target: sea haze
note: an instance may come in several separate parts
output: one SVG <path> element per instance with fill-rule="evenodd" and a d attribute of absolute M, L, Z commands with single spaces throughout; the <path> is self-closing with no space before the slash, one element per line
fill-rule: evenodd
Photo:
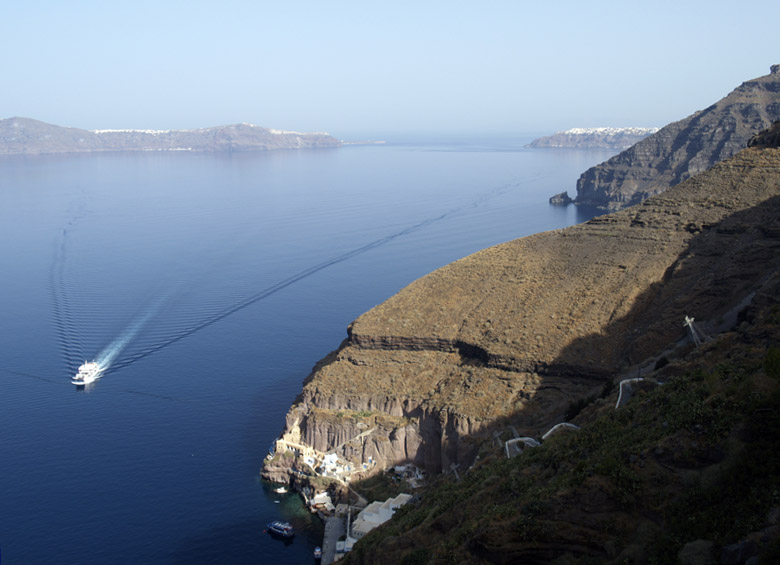
<path fill-rule="evenodd" d="M 9 563 L 118 563 L 309 562 L 322 528 L 302 509 L 296 496 L 279 496 L 257 478 L 264 456 L 312 365 L 345 338 L 348 323 L 416 278 L 479 249 L 518 237 L 587 220 L 593 211 L 549 206 L 548 196 L 573 187 L 580 172 L 610 156 L 602 151 L 524 150 L 520 139 L 465 142 L 408 143 L 232 155 L 161 153 L 16 157 L 0 159 L 0 313 L 0 469 L 0 552 Z M 87 390 L 77 390 L 69 381 L 80 363 L 101 356 L 113 362 L 101 380 Z M 263 533 L 266 522 L 280 518 L 292 521 L 300 533 L 288 546 Z"/>

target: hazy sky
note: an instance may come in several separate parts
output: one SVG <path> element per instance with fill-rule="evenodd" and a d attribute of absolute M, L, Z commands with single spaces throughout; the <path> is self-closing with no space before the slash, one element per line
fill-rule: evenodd
<path fill-rule="evenodd" d="M 566 1 L 385 1 L 165 1 L 8 1 L 0 9 L 0 118 L 23 116 L 83 128 L 192 128 L 240 122 L 301 131 L 328 131 L 342 139 L 403 133 L 524 134 L 594 126 L 661 126 L 710 105 L 746 80 L 767 74 L 771 64 L 780 63 L 779 1 Z"/>

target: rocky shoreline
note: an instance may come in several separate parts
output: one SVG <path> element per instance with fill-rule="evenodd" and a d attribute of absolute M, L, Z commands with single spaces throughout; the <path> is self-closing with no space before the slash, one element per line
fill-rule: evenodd
<path fill-rule="evenodd" d="M 353 322 L 342 345 L 317 364 L 287 415 L 284 430 L 263 470 L 264 478 L 316 490 L 340 488 L 345 501 L 350 484 L 407 461 L 426 469 L 434 479 L 403 514 L 360 540 L 347 558 L 348 563 L 397 563 L 407 558 L 430 562 L 552 562 L 556 559 L 644 562 L 650 551 L 658 562 L 714 562 L 713 554 L 770 555 L 778 536 L 779 506 L 762 498 L 741 509 L 749 484 L 733 479 L 733 472 L 765 484 L 777 484 L 777 473 L 767 475 L 742 457 L 744 448 L 765 459 L 763 469 L 775 468 L 773 434 L 759 431 L 776 420 L 777 385 L 767 375 L 780 380 L 780 351 L 777 292 L 780 260 L 780 122 L 733 157 L 639 205 L 573 227 L 530 236 L 478 252 L 423 277 Z M 700 350 L 690 339 L 684 322 L 690 316 L 707 337 Z M 614 387 L 621 380 L 665 386 L 636 387 L 630 400 Z M 550 439 L 542 436 L 552 425 L 573 419 L 576 425 Z M 536 447 L 519 455 L 508 448 L 528 439 Z M 699 502 L 705 478 L 712 486 L 707 503 Z M 719 507 L 708 515 L 708 503 Z"/>
<path fill-rule="evenodd" d="M 599 392 L 607 381 L 653 366 L 661 354 L 686 337 L 682 321 L 687 314 L 712 325 L 754 291 L 778 259 L 768 249 L 777 241 L 772 226 L 778 194 L 779 149 L 751 148 L 674 188 L 635 207 L 570 228 L 534 235 L 478 252 L 423 277 L 356 320 L 348 330 L 348 338 L 315 367 L 287 416 L 282 438 L 320 453 L 336 453 L 344 465 L 352 465 L 357 480 L 396 464 L 411 462 L 433 474 L 470 468 L 494 434 L 511 425 L 521 435 L 535 436 L 562 420 L 571 403 Z M 309 471 L 295 447 L 263 470 L 263 476 L 274 481 Z"/>

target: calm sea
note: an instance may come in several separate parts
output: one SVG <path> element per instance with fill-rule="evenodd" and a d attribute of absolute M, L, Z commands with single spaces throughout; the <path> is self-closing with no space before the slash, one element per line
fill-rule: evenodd
<path fill-rule="evenodd" d="M 403 143 L 321 150 L 225 155 L 166 153 L 12 157 L 0 159 L 0 551 L 3 564 L 206 563 L 311 562 L 312 549 L 320 543 L 321 526 L 302 509 L 297 497 L 276 495 L 257 475 L 268 447 L 280 431 L 285 414 L 314 363 L 343 340 L 348 322 L 427 272 L 480 249 L 510 239 L 583 221 L 594 215 L 589 210 L 548 206 L 549 195 L 572 188 L 582 170 L 609 157 L 609 153 L 523 149 L 524 139 L 503 141 Z M 69 381 L 81 362 L 99 357 L 111 365 L 101 380 L 87 390 L 77 390 Z M 292 521 L 300 533 L 289 546 L 263 533 L 266 522 L 279 518 Z"/>

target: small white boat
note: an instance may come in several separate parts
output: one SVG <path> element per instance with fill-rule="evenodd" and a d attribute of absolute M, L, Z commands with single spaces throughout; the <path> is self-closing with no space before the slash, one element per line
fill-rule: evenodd
<path fill-rule="evenodd" d="M 275 489 L 274 488 L 274 492 L 281 494 L 284 494 L 288 492 L 287 488 L 283 486 Z"/>
<path fill-rule="evenodd" d="M 93 361 L 94 362 L 86 362 L 80 366 L 76 375 L 71 380 L 72 384 L 79 386 L 83 386 L 93 382 L 102 376 L 102 370 L 99 364 Z"/>

